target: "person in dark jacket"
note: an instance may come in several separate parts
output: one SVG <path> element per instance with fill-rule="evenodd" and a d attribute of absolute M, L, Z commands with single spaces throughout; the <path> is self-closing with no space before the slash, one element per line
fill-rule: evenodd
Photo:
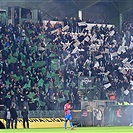
<path fill-rule="evenodd" d="M 10 110 L 11 109 L 7 108 L 4 115 L 4 118 L 6 122 L 6 128 L 9 129 L 10 127 L 11 114 Z"/>
<path fill-rule="evenodd" d="M 25 105 L 21 113 L 21 114 L 23 118 L 23 127 L 26 128 L 25 125 L 25 121 L 27 124 L 27 128 L 29 128 L 28 115 L 28 111 Z"/>
<path fill-rule="evenodd" d="M 12 128 L 17 128 L 17 116 L 18 118 L 17 112 L 15 108 L 15 105 L 13 105 L 10 111 L 11 111 L 11 128 L 14 129 Z"/>

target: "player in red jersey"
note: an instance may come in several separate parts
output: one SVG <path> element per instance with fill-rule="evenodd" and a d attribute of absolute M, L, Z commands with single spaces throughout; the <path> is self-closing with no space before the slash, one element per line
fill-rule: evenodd
<path fill-rule="evenodd" d="M 72 107 L 70 103 L 70 100 L 68 100 L 66 104 L 64 106 L 64 112 L 65 118 L 64 129 L 66 129 L 68 119 L 70 122 L 71 131 L 72 130 L 74 130 L 72 122 L 72 118 L 71 111 Z"/>

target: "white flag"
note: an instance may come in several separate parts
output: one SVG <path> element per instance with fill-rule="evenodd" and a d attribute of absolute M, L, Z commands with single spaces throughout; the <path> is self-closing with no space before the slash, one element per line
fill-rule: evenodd
<path fill-rule="evenodd" d="M 54 29 L 56 30 L 51 31 L 51 35 L 52 34 L 56 33 L 59 34 L 59 29 Z"/>
<path fill-rule="evenodd" d="M 69 54 L 67 56 L 63 61 L 65 61 L 70 57 L 72 56 Z"/>
<path fill-rule="evenodd" d="M 77 40 L 76 43 L 75 42 L 74 47 L 78 47 L 80 44 L 79 40 L 78 42 Z"/>
<path fill-rule="evenodd" d="M 122 46 L 125 46 L 126 42 L 126 41 L 123 37 Z"/>
<path fill-rule="evenodd" d="M 87 42 L 91 39 L 87 36 L 84 40 L 84 41 L 88 41 Z"/>
<path fill-rule="evenodd" d="M 109 35 L 112 36 L 115 34 L 115 31 L 113 30 L 109 32 Z"/>
<path fill-rule="evenodd" d="M 78 50 L 78 47 L 75 47 L 75 48 L 72 52 L 71 54 L 75 54 Z"/>
<path fill-rule="evenodd" d="M 133 46 L 133 40 L 131 39 L 129 48 L 131 48 L 132 50 Z"/>
<path fill-rule="evenodd" d="M 78 22 L 78 26 L 86 26 L 87 25 L 86 22 Z"/>
<path fill-rule="evenodd" d="M 98 67 L 99 66 L 99 62 L 97 60 L 94 66 L 94 67 Z"/>
<path fill-rule="evenodd" d="M 103 55 L 99 55 L 94 57 L 97 59 L 103 58 Z"/>
<path fill-rule="evenodd" d="M 125 64 L 128 60 L 128 58 L 126 58 L 121 62 Z"/>
<path fill-rule="evenodd" d="M 109 84 L 105 84 L 104 86 L 106 89 L 110 87 L 111 85 L 111 83 L 107 83 Z"/>
<path fill-rule="evenodd" d="M 67 25 L 61 29 L 63 30 L 61 31 L 65 31 L 69 29 L 69 26 Z"/>

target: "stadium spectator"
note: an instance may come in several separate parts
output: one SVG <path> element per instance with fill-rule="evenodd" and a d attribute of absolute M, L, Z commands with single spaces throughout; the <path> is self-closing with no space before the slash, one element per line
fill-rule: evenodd
<path fill-rule="evenodd" d="M 84 127 L 88 126 L 88 120 L 89 122 L 88 118 L 88 114 L 87 107 L 86 109 L 82 109 L 81 114 L 81 126 L 86 126 Z"/>
<path fill-rule="evenodd" d="M 126 26 L 120 34 L 115 26 L 110 27 L 106 24 L 100 24 L 102 25 L 95 24 L 89 30 L 86 26 L 81 30 L 84 32 L 80 33 L 77 29 L 77 24 L 79 20 L 71 18 L 70 19 L 66 18 L 65 26 L 68 25 L 70 26 L 64 32 L 63 29 L 64 27 L 57 23 L 54 28 L 49 20 L 45 28 L 40 22 L 34 23 L 30 21 L 25 21 L 22 25 L 16 24 L 15 26 L 11 25 L 7 26 L 3 23 L 1 27 L 0 42 L 1 46 L 0 61 L 1 61 L 0 66 L 0 79 L 1 87 L 0 100 L 5 106 L 10 108 L 12 103 L 16 102 L 17 108 L 22 109 L 23 105 L 29 106 L 30 104 L 34 104 L 35 108 L 54 109 L 49 106 L 52 98 L 52 102 L 55 97 L 54 106 L 60 105 L 60 109 L 65 100 L 70 99 L 72 100 L 74 108 L 79 108 L 80 98 L 78 84 L 78 76 L 85 76 L 94 77 L 94 82 L 93 87 L 95 87 L 96 96 L 91 98 L 87 93 L 89 100 L 98 99 L 107 99 L 110 92 L 113 91 L 115 94 L 116 100 L 120 98 L 127 101 L 127 97 L 130 96 L 128 103 L 132 101 L 132 88 L 132 79 L 133 73 L 132 68 L 133 50 L 132 41 L 133 43 L 132 30 L 132 26 L 127 24 Z M 54 91 L 54 95 L 51 95 L 51 91 L 49 94 L 49 90 L 50 86 Z"/>
<path fill-rule="evenodd" d="M 68 25 L 69 19 L 68 21 L 68 17 L 65 17 L 63 20 L 64 26 Z"/>
<path fill-rule="evenodd" d="M 101 126 L 102 124 L 102 119 L 103 115 L 101 109 L 99 107 L 98 109 L 94 109 L 93 113 L 94 117 L 94 125 L 97 126 Z"/>
<path fill-rule="evenodd" d="M 113 91 L 111 93 L 110 91 L 109 98 L 111 100 L 115 100 L 116 99 L 115 94 Z"/>

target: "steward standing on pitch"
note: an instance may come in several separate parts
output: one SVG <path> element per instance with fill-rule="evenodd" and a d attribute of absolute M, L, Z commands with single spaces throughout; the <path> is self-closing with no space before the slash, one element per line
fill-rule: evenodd
<path fill-rule="evenodd" d="M 9 129 L 10 128 L 10 124 L 11 116 L 10 110 L 11 109 L 7 108 L 4 115 L 4 118 L 6 122 L 6 128 Z"/>
<path fill-rule="evenodd" d="M 21 113 L 21 114 L 23 118 L 23 126 L 25 129 L 25 122 L 27 122 L 27 128 L 29 128 L 28 115 L 28 111 L 26 107 L 25 105 Z"/>
<path fill-rule="evenodd" d="M 15 108 L 15 105 L 13 105 L 10 111 L 11 113 L 11 126 L 12 130 L 14 127 L 16 130 L 17 126 L 17 116 L 18 118 L 17 112 Z M 15 127 L 13 126 L 15 123 Z"/>

